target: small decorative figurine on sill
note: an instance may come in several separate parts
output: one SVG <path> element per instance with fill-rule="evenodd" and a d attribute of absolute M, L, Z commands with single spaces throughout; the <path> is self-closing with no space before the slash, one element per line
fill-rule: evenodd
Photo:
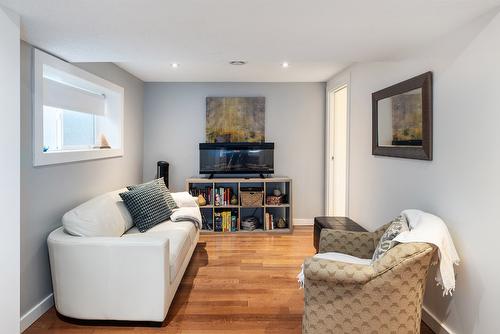
<path fill-rule="evenodd" d="M 101 134 L 100 137 L 100 145 L 95 146 L 92 148 L 97 149 L 111 149 L 111 147 L 105 135 L 103 134 Z"/>

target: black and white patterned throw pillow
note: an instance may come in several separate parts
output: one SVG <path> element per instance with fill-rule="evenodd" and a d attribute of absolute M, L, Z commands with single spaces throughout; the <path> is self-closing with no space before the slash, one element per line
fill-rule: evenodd
<path fill-rule="evenodd" d="M 145 232 L 152 227 L 169 219 L 172 213 L 172 211 L 165 200 L 164 193 L 159 184 L 155 182 L 151 182 L 124 193 L 120 193 L 120 197 L 123 199 L 124 203 L 131 215 L 134 223 L 136 225 L 140 232 Z"/>
<path fill-rule="evenodd" d="M 165 200 L 172 211 L 178 207 L 169 190 L 166 186 L 163 178 L 159 178 L 152 181 L 145 183 L 137 185 L 128 186 L 127 189 L 129 190 L 133 190 L 138 188 L 139 187 L 147 185 L 153 183 L 157 183 L 160 187 L 164 195 Z"/>
<path fill-rule="evenodd" d="M 380 239 L 379 243 L 374 252 L 372 260 L 373 262 L 381 258 L 386 252 L 397 244 L 397 242 L 393 240 L 395 238 L 402 232 L 409 230 L 407 221 L 404 216 L 399 216 L 393 220 L 389 226 Z"/>

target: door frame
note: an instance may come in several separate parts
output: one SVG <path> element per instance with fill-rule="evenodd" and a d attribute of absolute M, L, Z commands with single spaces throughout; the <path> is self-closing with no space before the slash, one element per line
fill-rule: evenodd
<path fill-rule="evenodd" d="M 332 145 L 334 134 L 334 117 L 331 117 L 334 111 L 330 110 L 332 105 L 331 96 L 337 91 L 344 88 L 347 88 L 347 112 L 346 121 L 347 125 L 346 134 L 346 174 L 345 205 L 345 210 L 346 216 L 349 216 L 349 204 L 350 150 L 350 136 L 351 114 L 351 98 L 350 71 L 337 76 L 330 80 L 327 85 L 326 114 L 325 147 L 325 216 L 334 216 L 333 207 L 334 188 L 333 185 L 333 171 L 334 165 L 332 157 L 334 157 L 334 145 Z"/>

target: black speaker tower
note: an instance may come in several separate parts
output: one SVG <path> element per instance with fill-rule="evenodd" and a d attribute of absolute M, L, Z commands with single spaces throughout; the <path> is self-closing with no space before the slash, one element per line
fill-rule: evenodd
<path fill-rule="evenodd" d="M 163 177 L 166 186 L 169 187 L 169 163 L 165 161 L 158 161 L 157 164 L 157 178 Z"/>

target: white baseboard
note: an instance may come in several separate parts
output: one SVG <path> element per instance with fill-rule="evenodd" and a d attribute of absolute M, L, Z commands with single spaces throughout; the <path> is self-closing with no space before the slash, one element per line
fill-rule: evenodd
<path fill-rule="evenodd" d="M 51 308 L 54 304 L 53 294 L 51 293 L 39 303 L 26 313 L 21 316 L 20 323 L 20 327 L 21 333 L 24 331 L 46 312 Z"/>
<path fill-rule="evenodd" d="M 299 225 L 313 225 L 314 223 L 314 219 L 293 219 L 293 224 L 298 226 Z"/>
<path fill-rule="evenodd" d="M 439 320 L 438 320 L 436 316 L 424 306 L 423 305 L 422 316 L 422 321 L 426 324 L 432 329 L 435 334 L 456 334 L 452 331 L 444 324 Z"/>

